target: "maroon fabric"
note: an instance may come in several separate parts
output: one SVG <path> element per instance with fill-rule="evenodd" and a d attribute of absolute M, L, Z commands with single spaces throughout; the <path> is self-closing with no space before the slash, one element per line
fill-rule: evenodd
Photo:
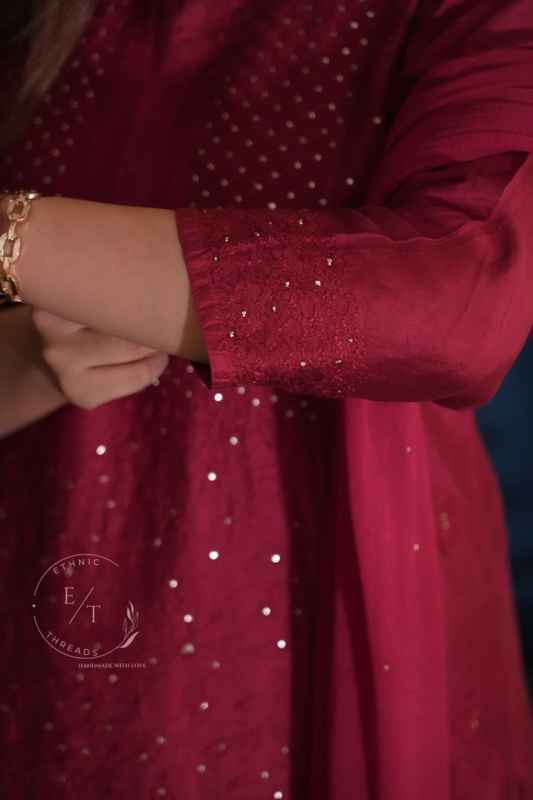
<path fill-rule="evenodd" d="M 210 357 L 209 369 L 174 358 L 158 385 L 90 412 L 70 406 L 0 443 L 0 523 L 3 602 L 1 790 L 6 797 L 92 800 L 96 797 L 204 800 L 473 800 L 533 800 L 533 728 L 519 649 L 500 490 L 477 430 L 472 409 L 491 398 L 533 326 L 532 232 L 533 178 L 533 11 L 526 0 L 313 3 L 191 0 L 158 28 L 137 22 L 128 3 L 101 5 L 24 139 L 1 159 L 2 182 L 92 200 L 173 208 Z M 111 559 L 116 565 L 73 565 L 38 582 L 45 570 L 80 552 Z M 107 657 L 74 658 L 77 645 L 103 653 L 116 636 L 132 637 L 138 611 L 138 636 Z M 71 623 L 71 613 L 90 590 L 98 614 L 94 624 L 85 606 Z"/>

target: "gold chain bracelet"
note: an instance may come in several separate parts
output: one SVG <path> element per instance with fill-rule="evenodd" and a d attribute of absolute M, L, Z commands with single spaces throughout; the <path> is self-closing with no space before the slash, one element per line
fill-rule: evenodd
<path fill-rule="evenodd" d="M 27 218 L 31 209 L 31 201 L 40 197 L 40 193 L 30 190 L 19 190 L 15 193 L 5 190 L 0 192 L 0 199 L 6 196 L 12 195 L 7 208 L 7 216 L 10 223 L 9 230 L 0 237 L 0 262 L 1 266 L 0 279 L 0 303 L 4 303 L 7 299 L 11 302 L 22 302 L 18 283 L 15 277 L 11 272 L 11 265 L 17 261 L 20 255 L 21 241 L 16 231 L 16 226 Z"/>

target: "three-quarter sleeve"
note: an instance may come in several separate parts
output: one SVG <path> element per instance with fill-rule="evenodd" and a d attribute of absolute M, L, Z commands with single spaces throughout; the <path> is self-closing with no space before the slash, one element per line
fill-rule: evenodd
<path fill-rule="evenodd" d="M 207 209 L 177 211 L 177 223 L 210 362 L 204 377 L 214 388 L 251 382 L 329 397 L 357 397 L 382 401 L 435 401 L 452 408 L 476 407 L 490 400 L 525 342 L 533 324 L 533 130 L 533 10 L 520 1 L 487 0 L 484 4 L 432 0 L 423 3 L 390 94 L 394 117 L 363 207 L 323 211 Z"/>

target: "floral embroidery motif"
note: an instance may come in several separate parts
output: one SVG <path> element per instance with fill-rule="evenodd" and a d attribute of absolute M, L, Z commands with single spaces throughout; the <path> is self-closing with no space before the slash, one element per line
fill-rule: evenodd
<path fill-rule="evenodd" d="M 363 359 L 366 348 L 364 333 L 358 325 L 359 307 L 356 297 L 347 290 L 346 272 L 348 268 L 326 213 L 294 211 L 272 212 L 266 210 L 249 211 L 231 210 L 201 210 L 198 218 L 211 259 L 212 284 L 223 326 L 233 334 L 227 340 L 228 352 L 235 366 L 235 385 L 247 383 L 267 384 L 299 392 L 334 398 L 355 396 L 367 372 Z"/>

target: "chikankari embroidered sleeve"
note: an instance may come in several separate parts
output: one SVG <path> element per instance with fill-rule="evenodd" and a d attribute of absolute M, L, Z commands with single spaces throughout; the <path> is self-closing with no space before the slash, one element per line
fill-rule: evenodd
<path fill-rule="evenodd" d="M 433 400 L 453 408 L 475 407 L 489 401 L 525 342 L 533 322 L 533 161 L 533 45 L 533 9 L 518 0 L 475 3 L 456 0 L 426 0 L 413 30 L 398 77 L 391 89 L 391 106 L 398 105 L 363 208 L 310 211 L 178 210 L 176 219 L 210 360 L 210 378 L 213 387 L 255 382 L 328 397 L 356 397 L 387 401 Z"/>

